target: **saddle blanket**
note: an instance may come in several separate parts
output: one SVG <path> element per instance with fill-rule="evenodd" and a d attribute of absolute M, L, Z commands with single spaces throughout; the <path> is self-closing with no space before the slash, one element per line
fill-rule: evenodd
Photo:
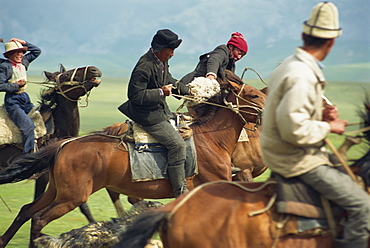
<path fill-rule="evenodd" d="M 276 179 L 277 183 L 277 197 L 276 204 L 278 213 L 287 214 L 291 214 L 306 218 L 311 218 L 320 219 L 325 218 L 325 213 L 321 201 L 320 194 L 311 187 L 305 183 L 297 177 L 289 178 L 285 178 L 273 172 L 272 176 Z M 342 216 L 344 213 L 343 209 L 334 203 L 329 201 L 331 207 L 332 213 L 334 217 Z"/>
<path fill-rule="evenodd" d="M 132 173 L 132 179 L 134 182 L 147 181 L 161 179 L 168 179 L 167 170 L 168 163 L 167 162 L 167 149 L 163 145 L 156 143 L 140 143 L 126 142 L 128 147 L 130 159 L 130 165 Z M 185 177 L 190 177 L 198 174 L 198 169 L 196 159 L 196 152 L 193 137 L 191 137 L 185 141 L 187 145 L 186 151 L 185 172 Z"/>
<path fill-rule="evenodd" d="M 0 106 L 0 145 L 7 144 L 13 144 L 22 143 L 22 135 L 20 130 L 9 117 L 6 111 L 4 106 Z M 39 111 L 37 111 L 37 106 L 32 109 L 28 115 L 35 124 L 35 139 L 39 138 L 46 135 L 47 131 L 41 115 Z"/>

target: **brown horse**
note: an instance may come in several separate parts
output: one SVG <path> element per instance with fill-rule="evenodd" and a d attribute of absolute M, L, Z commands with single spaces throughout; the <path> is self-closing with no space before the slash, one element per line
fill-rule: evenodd
<path fill-rule="evenodd" d="M 115 247 L 134 248 L 144 247 L 146 242 L 158 228 L 164 247 L 169 248 L 173 247 L 180 248 L 190 247 L 195 248 L 213 247 L 266 248 L 301 248 L 305 247 L 326 248 L 334 248 L 333 238 L 328 229 L 317 229 L 313 232 L 298 233 L 296 223 L 296 217 L 292 215 L 282 215 L 277 213 L 272 198 L 276 191 L 276 181 L 269 180 L 264 183 L 239 183 L 223 181 L 219 182 L 212 182 L 199 186 L 188 194 L 179 198 L 160 209 L 148 212 L 139 217 L 120 239 L 123 240 Z M 363 157 L 354 162 L 354 166 L 360 168 L 361 176 L 368 186 L 370 182 L 370 143 L 368 143 L 368 151 Z M 370 126 L 370 102 L 365 105 L 368 111 L 361 115 L 366 126 Z M 364 132 L 365 138 L 370 142 L 370 130 Z"/>
<path fill-rule="evenodd" d="M 259 176 L 267 170 L 267 166 L 263 160 L 262 156 L 262 152 L 260 144 L 260 137 L 262 129 L 262 125 L 255 130 L 253 130 L 252 124 L 246 124 L 244 127 L 248 136 L 248 141 L 244 141 L 238 142 L 232 154 L 232 164 L 236 167 L 241 169 L 241 172 L 237 173 L 233 178 L 233 182 L 234 181 L 252 182 L 254 178 Z M 267 86 L 260 91 L 267 95 Z"/>
<path fill-rule="evenodd" d="M 49 186 L 45 193 L 33 202 L 22 207 L 18 215 L 5 233 L 0 238 L 0 247 L 4 247 L 23 224 L 32 217 L 32 228 L 31 235 L 33 240 L 41 235 L 41 229 L 51 221 L 62 216 L 88 200 L 91 194 L 102 188 L 108 188 L 125 195 L 141 198 L 155 199 L 172 198 L 173 194 L 169 180 L 158 180 L 139 182 L 133 182 L 129 162 L 129 156 L 124 143 L 116 137 L 100 135 L 91 135 L 74 139 L 65 142 L 61 149 L 59 143 L 48 146 L 38 152 L 21 157 L 16 161 L 4 172 L 0 174 L 0 184 L 8 183 L 21 180 L 36 172 L 48 169 L 50 178 Z M 231 154 L 237 142 L 240 133 L 246 121 L 259 124 L 265 100 L 265 94 L 250 86 L 227 82 L 219 98 L 219 105 L 211 111 L 205 111 L 209 114 L 204 116 L 191 126 L 196 149 L 199 174 L 187 179 L 187 184 L 190 189 L 205 182 L 223 180 L 231 181 Z"/>
<path fill-rule="evenodd" d="M 275 206 L 270 206 L 271 199 L 276 190 L 276 181 L 269 181 L 262 183 L 249 183 L 221 181 L 201 185 L 186 195 L 181 197 L 159 209 L 142 214 L 126 232 L 120 237 L 121 241 L 115 248 L 142 248 L 158 229 L 165 248 L 200 248 L 209 247 L 268 248 L 272 247 L 279 248 L 334 248 L 333 238 L 328 229 L 317 229 L 311 232 L 298 233 L 296 217 L 289 215 L 281 215 L 277 214 Z M 367 167 L 367 171 L 370 171 L 370 151 L 363 157 L 361 165 Z M 367 182 L 369 182 L 369 173 L 367 173 Z"/>

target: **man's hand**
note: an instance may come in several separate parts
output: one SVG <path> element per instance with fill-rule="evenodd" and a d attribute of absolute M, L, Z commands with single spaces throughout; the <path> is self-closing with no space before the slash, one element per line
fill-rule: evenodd
<path fill-rule="evenodd" d="M 345 132 L 346 124 L 347 126 L 348 122 L 347 120 L 342 120 L 338 118 L 337 119 L 330 121 L 329 122 L 331 129 L 331 133 L 342 134 Z"/>
<path fill-rule="evenodd" d="M 26 41 L 16 38 L 12 38 L 8 41 L 11 42 L 17 41 L 23 45 L 27 44 L 26 43 Z"/>
<path fill-rule="evenodd" d="M 163 92 L 164 96 L 170 96 L 172 93 L 172 89 L 173 85 L 171 84 L 167 84 L 169 85 L 166 85 L 162 87 L 161 88 Z"/>
<path fill-rule="evenodd" d="M 16 82 L 20 88 L 24 86 L 26 83 L 27 82 L 23 79 L 21 79 Z"/>
<path fill-rule="evenodd" d="M 207 74 L 207 78 L 211 80 L 216 79 L 216 78 L 213 74 L 209 74 L 208 76 Z"/>
<path fill-rule="evenodd" d="M 324 109 L 323 108 L 322 116 L 322 120 L 327 122 L 335 120 L 339 118 L 339 114 L 337 108 L 333 105 L 326 105 Z"/>

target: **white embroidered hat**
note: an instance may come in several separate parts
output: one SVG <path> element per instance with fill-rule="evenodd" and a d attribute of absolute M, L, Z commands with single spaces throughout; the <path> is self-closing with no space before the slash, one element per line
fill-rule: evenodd
<path fill-rule="evenodd" d="M 23 51 L 25 53 L 28 49 L 27 47 L 23 47 L 21 43 L 17 41 L 10 41 L 12 42 L 5 43 L 5 52 L 3 53 L 6 58 L 7 54 L 8 53 L 14 51 L 19 50 Z"/>
<path fill-rule="evenodd" d="M 315 6 L 312 10 L 311 15 L 308 20 L 304 22 L 303 31 L 305 34 L 320 38 L 327 38 L 325 39 L 335 38 L 341 35 L 342 31 L 339 25 L 338 9 L 333 3 L 329 2 L 321 2 Z"/>

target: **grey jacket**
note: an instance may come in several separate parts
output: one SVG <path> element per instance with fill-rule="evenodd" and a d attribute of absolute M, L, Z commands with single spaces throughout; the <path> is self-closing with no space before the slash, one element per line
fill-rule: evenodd
<path fill-rule="evenodd" d="M 211 72 L 217 75 L 217 77 L 223 80 L 225 79 L 225 68 L 233 72 L 235 71 L 235 63 L 233 59 L 230 59 L 230 53 L 228 47 L 225 45 L 220 45 L 212 51 L 208 53 L 204 54 L 199 57 L 199 61 L 194 71 L 186 75 L 180 80 L 182 84 L 187 84 L 191 82 L 195 77 L 205 77 L 207 73 Z"/>

